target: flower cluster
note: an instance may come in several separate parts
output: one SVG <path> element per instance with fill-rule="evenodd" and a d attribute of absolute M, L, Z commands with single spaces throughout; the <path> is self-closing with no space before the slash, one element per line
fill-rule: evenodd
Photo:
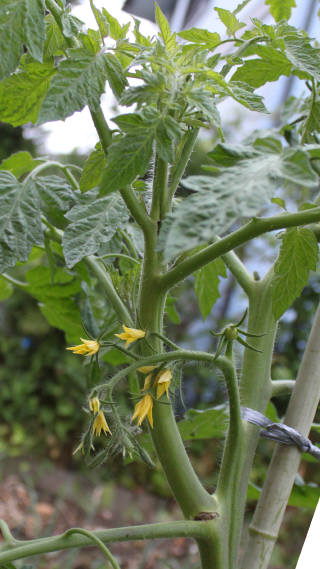
<path fill-rule="evenodd" d="M 148 391 L 152 386 L 156 391 L 156 399 L 160 399 L 165 393 L 169 396 L 169 388 L 172 377 L 172 373 L 170 369 L 162 369 L 157 373 L 158 366 L 141 366 L 138 371 L 146 375 L 143 388 L 143 391 Z M 146 393 L 138 402 L 135 406 L 134 412 L 131 421 L 137 420 L 139 427 L 147 416 L 150 425 L 153 429 L 153 418 L 152 414 L 153 404 L 153 398 L 150 393 Z M 93 433 L 100 437 L 101 432 L 112 434 L 105 418 L 103 411 L 100 410 L 100 402 L 98 397 L 94 397 L 89 400 L 90 411 L 96 415 L 93 425 Z M 94 355 L 99 351 L 100 347 L 98 340 L 89 340 L 81 338 L 82 344 L 66 348 L 76 354 L 85 355 Z M 126 348 L 132 343 L 146 336 L 146 332 L 142 330 L 128 327 L 124 325 L 122 334 L 115 334 L 115 336 L 126 342 L 125 346 Z"/>
<path fill-rule="evenodd" d="M 159 399 L 164 393 L 169 394 L 168 392 L 172 377 L 172 373 L 170 369 L 165 369 L 160 371 L 156 375 L 154 371 L 158 366 L 144 366 L 137 369 L 143 374 L 147 374 L 144 383 L 143 391 L 148 390 L 151 386 L 152 378 L 155 376 L 152 386 L 156 388 L 156 398 Z M 147 393 L 136 405 L 134 411 L 131 421 L 138 419 L 138 425 L 140 426 L 145 418 L 148 418 L 150 426 L 153 428 L 153 419 L 152 415 L 153 401 L 151 394 Z"/>
<path fill-rule="evenodd" d="M 96 416 L 94 420 L 93 427 L 93 434 L 100 436 L 102 431 L 106 434 L 108 433 L 111 435 L 111 431 L 108 425 L 103 412 L 100 408 L 100 400 L 96 397 L 94 397 L 89 400 L 89 408 Z"/>

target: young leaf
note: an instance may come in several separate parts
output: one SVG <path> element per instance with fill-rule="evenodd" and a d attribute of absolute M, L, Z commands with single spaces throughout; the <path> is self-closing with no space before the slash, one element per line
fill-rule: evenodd
<path fill-rule="evenodd" d="M 24 44 L 26 47 L 32 58 L 40 62 L 42 61 L 45 37 L 45 5 L 44 0 L 6 0 L 1 2 L 0 7 L 0 80 L 6 77 L 15 70 L 18 65 L 23 52 Z"/>
<path fill-rule="evenodd" d="M 213 49 L 220 43 L 221 39 L 218 33 L 209 31 L 205 29 L 196 28 L 192 28 L 178 33 L 179 36 L 188 41 L 196 44 L 203 47 L 205 49 Z"/>
<path fill-rule="evenodd" d="M 91 153 L 85 163 L 80 180 L 80 189 L 83 193 L 95 187 L 99 186 L 102 178 L 102 173 L 104 168 L 106 164 L 106 158 L 99 142 Z"/>
<path fill-rule="evenodd" d="M 8 123 L 14 126 L 19 126 L 31 122 L 35 123 L 37 119 L 39 110 L 43 99 L 49 87 L 50 81 L 55 72 L 53 65 L 48 63 L 44 64 L 35 63 L 24 64 L 17 72 L 8 78 L 0 82 L 0 121 Z"/>
<path fill-rule="evenodd" d="M 128 29 L 128 25 L 126 25 L 122 27 L 119 23 L 116 18 L 111 15 L 104 7 L 102 10 L 102 14 L 109 26 L 109 34 L 112 39 L 116 40 L 123 39 L 126 37 L 126 33 Z"/>
<path fill-rule="evenodd" d="M 219 18 L 221 21 L 226 27 L 228 35 L 230 35 L 234 36 L 236 32 L 237 31 L 245 26 L 245 23 L 240 22 L 233 13 L 227 10 L 222 8 L 216 7 L 215 10 L 218 14 Z"/>
<path fill-rule="evenodd" d="M 197 271 L 194 275 L 194 288 L 198 301 L 203 320 L 207 318 L 211 311 L 212 307 L 220 296 L 219 289 L 219 277 L 224 277 L 225 279 L 227 275 L 225 266 L 222 259 L 218 258 Z"/>
<path fill-rule="evenodd" d="M 318 257 L 318 246 L 316 238 L 312 231 L 306 228 L 293 228 L 286 231 L 282 238 L 282 242 L 278 258 L 275 264 L 272 294 L 272 304 L 274 317 L 277 319 L 289 308 L 293 301 L 297 298 L 308 281 L 310 270 L 316 270 L 316 265 Z"/>
<path fill-rule="evenodd" d="M 48 121 L 59 120 L 63 120 L 88 104 L 93 110 L 97 110 L 100 102 L 100 97 L 105 89 L 105 83 L 108 79 L 111 86 L 117 96 L 120 94 L 125 84 L 125 79 L 122 73 L 121 66 L 115 57 L 111 54 L 100 53 L 96 55 L 82 48 L 77 48 L 68 50 L 69 58 L 61 62 L 41 106 L 38 123 L 41 124 Z"/>
<path fill-rule="evenodd" d="M 265 0 L 265 4 L 270 6 L 270 12 L 274 19 L 278 22 L 284 19 L 288 20 L 291 16 L 291 12 L 292 8 L 296 7 L 295 0 Z"/>
<path fill-rule="evenodd" d="M 46 16 L 46 37 L 44 47 L 44 61 L 50 60 L 54 56 L 63 56 L 63 50 L 67 47 L 65 39 L 60 29 L 51 13 Z"/>
<path fill-rule="evenodd" d="M 258 46 L 264 48 L 260 53 L 262 57 L 261 59 L 252 59 L 248 60 L 240 67 L 236 71 L 232 77 L 232 81 L 238 81 L 247 83 L 253 87 L 257 88 L 268 82 L 276 81 L 281 75 L 290 76 L 292 65 L 285 55 L 279 51 L 268 46 Z"/>
<path fill-rule="evenodd" d="M 20 151 L 13 154 L 9 157 L 1 162 L 0 166 L 0 170 L 6 170 L 10 172 L 17 178 L 33 170 L 33 169 L 42 162 L 39 160 L 34 160 L 29 152 L 25 151 Z"/>
<path fill-rule="evenodd" d="M 101 38 L 108 36 L 109 32 L 109 26 L 106 18 L 104 14 L 98 9 L 97 9 L 92 0 L 90 0 L 90 6 L 93 13 L 100 32 Z"/>
<path fill-rule="evenodd" d="M 168 49 L 169 49 L 175 45 L 175 35 L 171 33 L 169 23 L 167 19 L 157 3 L 155 1 L 155 14 L 156 22 L 160 29 L 160 36 Z"/>
<path fill-rule="evenodd" d="M 129 216 L 125 206 L 118 194 L 113 194 L 104 198 L 94 199 L 92 202 L 76 205 L 66 214 L 66 218 L 71 221 L 65 230 L 63 240 L 63 249 L 67 266 L 72 267 L 84 257 L 96 253 L 101 245 L 111 240 L 117 229 L 123 227 L 126 223 Z M 92 195 L 96 197 L 95 191 Z"/>
<path fill-rule="evenodd" d="M 153 128 L 145 128 L 138 131 L 136 135 L 132 134 L 127 134 L 116 139 L 110 146 L 108 156 L 106 170 L 105 168 L 100 188 L 100 195 L 103 196 L 120 189 L 134 181 L 138 175 L 143 176 L 147 170 L 152 155 L 153 141 L 155 136 L 155 132 Z"/>
<path fill-rule="evenodd" d="M 20 184 L 16 178 L 9 172 L 4 171 L 0 171 L 0 272 L 4 272 L 6 269 L 15 265 L 17 261 L 26 261 L 34 244 L 43 244 L 43 235 L 40 216 L 39 201 L 33 182 L 30 180 L 25 184 Z"/>

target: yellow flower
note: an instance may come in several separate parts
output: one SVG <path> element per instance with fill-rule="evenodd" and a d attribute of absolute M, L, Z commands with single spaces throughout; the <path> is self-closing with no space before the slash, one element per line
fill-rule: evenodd
<path fill-rule="evenodd" d="M 150 425 L 153 429 L 153 419 L 152 414 L 153 402 L 151 394 L 147 394 L 135 405 L 134 413 L 132 417 L 131 422 L 137 418 L 139 427 L 147 416 Z"/>
<path fill-rule="evenodd" d="M 93 434 L 99 436 L 100 436 L 102 430 L 105 434 L 109 433 L 110 435 L 112 434 L 110 429 L 105 418 L 103 411 L 100 410 L 100 402 L 98 398 L 94 397 L 89 400 L 89 406 L 91 411 L 95 414 L 97 414 L 93 424 Z"/>
<path fill-rule="evenodd" d="M 90 340 L 82 338 L 79 339 L 83 342 L 83 343 L 79 345 L 66 348 L 66 349 L 71 351 L 75 354 L 86 355 L 93 355 L 99 351 L 100 345 L 98 341 L 96 340 Z"/>
<path fill-rule="evenodd" d="M 142 373 L 147 374 L 148 374 L 146 378 L 145 378 L 143 390 L 144 391 L 148 389 L 149 389 L 151 382 L 152 377 L 152 373 L 149 372 L 151 372 L 159 366 L 143 366 L 139 368 L 136 370 Z"/>
<path fill-rule="evenodd" d="M 138 329 L 130 328 L 124 325 L 122 326 L 124 331 L 124 332 L 120 334 L 115 334 L 115 336 L 121 339 L 126 341 L 125 347 L 127 348 L 129 344 L 130 344 L 137 340 L 145 337 L 146 333 L 145 331 Z"/>
<path fill-rule="evenodd" d="M 156 376 L 156 380 L 155 383 L 157 387 L 157 391 L 156 395 L 158 400 L 166 391 L 167 396 L 169 395 L 168 392 L 172 377 L 172 373 L 170 369 L 166 369 L 159 372 L 160 373 Z"/>
<path fill-rule="evenodd" d="M 95 414 L 99 412 L 100 408 L 100 402 L 98 398 L 99 397 L 94 397 L 89 400 L 89 407 L 91 411 Z"/>

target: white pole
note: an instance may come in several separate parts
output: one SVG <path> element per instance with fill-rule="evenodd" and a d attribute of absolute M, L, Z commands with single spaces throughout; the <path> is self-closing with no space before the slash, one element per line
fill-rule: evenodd
<path fill-rule="evenodd" d="M 319 500 L 312 520 L 303 546 L 302 551 L 297 564 L 296 569 L 319 569 L 319 547 L 320 525 L 320 500 Z"/>

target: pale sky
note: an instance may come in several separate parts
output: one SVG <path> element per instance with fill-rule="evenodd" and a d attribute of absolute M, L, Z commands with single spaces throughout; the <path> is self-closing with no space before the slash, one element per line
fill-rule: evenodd
<path fill-rule="evenodd" d="M 87 107 L 64 121 L 57 121 L 48 123 L 42 127 L 42 132 L 46 132 L 43 151 L 49 154 L 71 152 L 75 149 L 84 154 L 93 148 L 98 139 Z M 204 27 L 212 31 L 216 31 L 224 36 L 224 28 L 212 7 L 217 6 L 232 10 L 237 6 L 240 0 L 212 0 L 203 17 L 196 23 L 197 27 Z M 95 5 L 99 8 L 104 7 L 122 23 L 132 20 L 131 16 L 121 10 L 124 0 L 95 0 Z M 268 10 L 261 0 L 252 0 L 239 16 L 239 20 L 249 21 L 249 16 L 262 18 Z M 93 28 L 97 27 L 90 8 L 89 0 L 82 0 L 81 4 L 73 8 L 74 15 L 84 21 L 86 26 Z M 257 91 L 266 97 L 267 105 L 275 105 L 283 84 L 283 79 L 277 85 L 270 83 Z M 229 121 L 231 116 L 235 117 L 244 112 L 238 104 L 231 102 L 226 102 L 219 106 L 223 121 Z M 257 113 L 247 112 L 246 129 L 250 131 L 259 126 L 267 126 L 268 118 Z M 305 10 L 306 6 L 311 0 L 297 0 L 298 7 L 293 13 L 291 21 L 294 25 L 301 26 L 301 16 Z M 108 120 L 116 114 L 112 107 L 114 100 L 112 96 L 103 95 L 101 101 L 105 115 Z M 145 35 L 152 35 L 157 29 L 154 23 L 142 19 L 141 30 Z M 319 20 L 316 19 L 309 33 L 315 37 Z M 33 127 L 27 130 L 26 135 L 37 136 L 38 129 Z"/>

